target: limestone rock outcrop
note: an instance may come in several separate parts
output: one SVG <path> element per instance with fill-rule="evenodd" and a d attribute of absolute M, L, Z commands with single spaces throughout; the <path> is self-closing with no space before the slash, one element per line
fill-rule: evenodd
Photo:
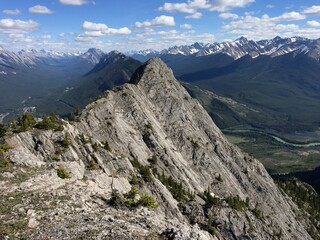
<path fill-rule="evenodd" d="M 64 130 L 60 132 L 49 130 L 45 131 L 36 129 L 21 133 L 5 136 L 6 143 L 14 147 L 5 153 L 13 163 L 6 172 L 0 175 L 1 202 L 10 208 L 11 217 L 1 212 L 0 221 L 14 221 L 18 218 L 26 221 L 24 231 L 13 230 L 15 235 L 35 239 L 221 239 L 311 239 L 305 228 L 303 221 L 299 221 L 298 207 L 280 192 L 261 163 L 229 143 L 197 100 L 193 99 L 174 77 L 172 72 L 159 58 L 152 58 L 138 69 L 133 75 L 129 83 L 106 92 L 101 98 L 90 104 L 83 110 L 78 122 L 64 122 Z M 137 185 L 140 199 L 145 195 L 152 196 L 159 206 L 155 209 L 141 206 L 128 206 L 128 199 L 114 205 L 114 198 L 125 198 L 133 185 Z M 61 148 L 61 141 L 67 132 L 70 136 L 70 144 Z M 62 179 L 57 173 L 59 168 L 67 171 L 71 178 Z M 4 233 L 0 228 L 0 235 L 9 235 L 14 233 Z"/>

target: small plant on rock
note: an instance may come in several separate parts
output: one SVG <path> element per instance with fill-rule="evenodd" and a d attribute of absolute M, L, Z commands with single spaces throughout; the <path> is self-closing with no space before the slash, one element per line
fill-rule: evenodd
<path fill-rule="evenodd" d="M 71 178 L 71 174 L 62 166 L 59 166 L 57 170 L 57 174 L 60 178 L 65 179 Z"/>

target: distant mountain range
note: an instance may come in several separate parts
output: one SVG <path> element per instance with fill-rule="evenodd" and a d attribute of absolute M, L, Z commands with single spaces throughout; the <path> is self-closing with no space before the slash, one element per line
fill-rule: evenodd
<path fill-rule="evenodd" d="M 105 90 L 112 88 L 114 84 L 122 84 L 130 78 L 131 74 L 141 63 L 133 59 L 133 61 L 138 63 L 128 72 L 124 79 L 118 76 L 121 72 L 126 72 L 126 66 L 117 70 L 117 64 L 127 57 L 117 52 L 113 52 L 107 54 L 98 49 L 92 48 L 84 53 L 61 53 L 52 51 L 40 50 L 41 51 L 34 50 L 14 52 L 9 51 L 1 47 L 0 50 L 0 121 L 6 117 L 9 119 L 24 111 L 30 111 L 42 115 L 54 111 L 59 114 L 64 114 L 68 111 L 73 111 L 77 106 L 81 107 L 88 103 L 89 98 L 95 98 Z M 111 76 L 104 72 L 103 69 L 107 65 L 113 71 L 118 71 Z M 67 102 L 73 98 L 78 100 L 78 104 L 73 101 Z M 101 71 L 101 80 L 96 73 Z M 108 83 L 104 82 L 108 76 Z M 77 94 L 75 89 L 79 91 Z"/>
<path fill-rule="evenodd" d="M 249 40 L 243 36 L 241 38 L 231 41 L 219 43 L 208 43 L 206 44 L 197 42 L 191 45 L 184 45 L 171 47 L 160 51 L 149 49 L 145 50 L 128 52 L 127 54 L 141 61 L 144 61 L 153 56 L 157 56 L 161 57 L 167 55 L 182 55 L 186 56 L 193 55 L 198 57 L 203 56 L 221 54 L 226 54 L 234 59 L 238 59 L 246 55 L 249 55 L 254 58 L 262 55 L 266 55 L 274 57 L 282 55 L 299 50 L 301 53 L 306 53 L 318 42 L 315 40 L 299 37 L 284 38 L 278 37 L 268 40 L 257 41 Z"/>

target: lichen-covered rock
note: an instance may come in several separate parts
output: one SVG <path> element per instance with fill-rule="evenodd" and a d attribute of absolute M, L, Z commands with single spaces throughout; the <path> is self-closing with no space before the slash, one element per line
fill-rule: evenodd
<path fill-rule="evenodd" d="M 16 179 L 6 177 L 7 173 L 0 180 L 2 203 L 7 205 L 11 210 L 11 215 L 5 212 L 0 213 L 0 221 L 15 221 L 17 216 L 28 219 L 19 230 L 8 227 L 15 233 L 8 232 L 7 236 L 30 237 L 34 239 L 229 239 L 311 239 L 305 228 L 303 221 L 299 222 L 297 206 L 280 192 L 260 162 L 248 156 L 228 142 L 198 101 L 194 100 L 174 77 L 172 72 L 159 58 L 152 58 L 138 69 L 129 83 L 105 93 L 103 97 L 87 106 L 81 115 L 79 122 L 64 123 L 64 130 L 60 132 L 32 130 L 7 137 L 6 142 L 14 147 L 6 153 L 14 164 L 10 169 Z M 37 214 L 31 218 L 22 214 L 18 209 L 34 208 Z M 69 173 L 65 179 L 56 173 L 59 166 Z M 146 209 L 143 204 L 154 207 L 150 195 L 158 203 L 158 209 Z M 70 136 L 70 144 L 60 144 L 66 133 Z M 130 198 L 134 194 L 138 194 L 141 198 Z M 133 186 L 137 187 L 138 193 L 133 193 Z M 14 203 L 10 202 L 9 197 L 15 198 Z M 144 199 L 144 203 L 139 203 L 137 199 Z"/>

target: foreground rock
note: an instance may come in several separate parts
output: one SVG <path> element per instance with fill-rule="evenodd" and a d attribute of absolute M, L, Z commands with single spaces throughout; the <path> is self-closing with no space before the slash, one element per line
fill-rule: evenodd
<path fill-rule="evenodd" d="M 174 77 L 171 70 L 159 59 L 153 58 L 137 70 L 129 83 L 105 93 L 102 98 L 92 103 L 83 111 L 79 122 L 65 123 L 63 132 L 34 130 L 5 137 L 6 142 L 14 148 L 6 153 L 13 163 L 0 178 L 1 204 L 0 221 L 5 223 L 0 232 L 4 236 L 38 239 L 216 239 L 311 239 L 306 230 L 308 223 L 299 220 L 299 211 L 296 205 L 279 191 L 262 165 L 256 160 L 245 154 L 228 142 L 199 103 L 190 96 Z M 145 196 L 152 197 L 159 206 L 141 201 Z M 133 184 L 138 188 L 138 193 L 134 194 L 134 198 L 129 198 Z M 60 145 L 67 133 L 70 138 L 68 144 Z"/>

